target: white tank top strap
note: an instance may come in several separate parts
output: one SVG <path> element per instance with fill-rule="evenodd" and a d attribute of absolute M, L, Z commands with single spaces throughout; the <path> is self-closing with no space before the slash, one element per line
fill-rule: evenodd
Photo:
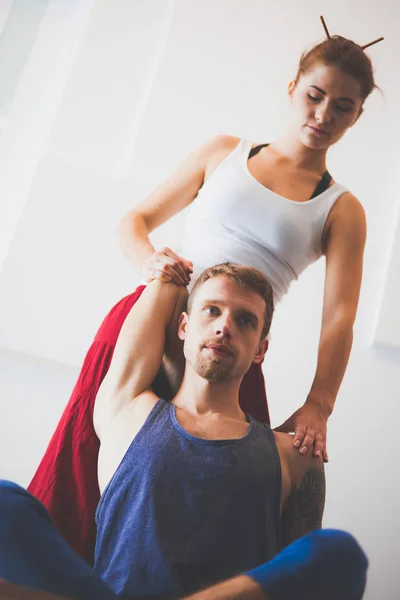
<path fill-rule="evenodd" d="M 241 149 L 241 153 L 243 157 L 245 163 L 246 165 L 251 150 L 254 144 L 252 141 L 248 140 L 241 140 L 238 146 Z"/>

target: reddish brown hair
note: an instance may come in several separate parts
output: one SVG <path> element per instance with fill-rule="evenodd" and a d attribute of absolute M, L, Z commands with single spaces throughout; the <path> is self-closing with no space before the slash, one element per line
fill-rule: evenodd
<path fill-rule="evenodd" d="M 374 72 L 371 60 L 364 51 L 361 46 L 350 40 L 340 36 L 334 35 L 315 46 L 301 56 L 295 81 L 297 86 L 300 77 L 308 72 L 318 63 L 336 66 L 346 74 L 351 76 L 359 83 L 361 96 L 363 102 L 375 88 L 379 89 L 374 80 Z"/>

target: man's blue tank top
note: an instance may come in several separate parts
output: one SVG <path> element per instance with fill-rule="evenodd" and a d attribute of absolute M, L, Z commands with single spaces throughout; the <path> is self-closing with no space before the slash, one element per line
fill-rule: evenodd
<path fill-rule="evenodd" d="M 142 428 L 132 442 L 117 470 L 103 493 L 96 512 L 97 536 L 95 555 L 95 570 L 116 593 L 132 599 L 165 600 L 179 598 L 255 567 L 271 559 L 279 550 L 279 518 L 281 487 L 280 461 L 273 433 L 269 427 L 249 417 L 250 427 L 244 438 L 225 440 L 208 440 L 195 437 L 182 428 L 176 419 L 176 406 L 161 399 L 155 405 Z"/>

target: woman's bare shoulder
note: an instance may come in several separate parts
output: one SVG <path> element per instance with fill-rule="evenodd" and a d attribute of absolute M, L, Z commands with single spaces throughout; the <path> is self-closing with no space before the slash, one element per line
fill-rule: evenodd
<path fill-rule="evenodd" d="M 205 147 L 209 150 L 210 157 L 215 156 L 226 155 L 233 151 L 237 147 L 241 140 L 241 138 L 234 136 L 223 134 L 219 134 L 210 139 L 205 143 Z"/>
<path fill-rule="evenodd" d="M 224 159 L 237 147 L 241 140 L 241 138 L 224 134 L 219 134 L 210 139 L 207 143 L 208 157 L 205 173 L 205 180 L 209 177 Z"/>
<path fill-rule="evenodd" d="M 354 232 L 364 233 L 366 229 L 366 217 L 365 210 L 361 202 L 354 194 L 349 191 L 345 191 L 337 200 L 329 213 L 325 226 L 325 240 L 333 231 L 340 232 L 345 232 L 349 233 Z"/>

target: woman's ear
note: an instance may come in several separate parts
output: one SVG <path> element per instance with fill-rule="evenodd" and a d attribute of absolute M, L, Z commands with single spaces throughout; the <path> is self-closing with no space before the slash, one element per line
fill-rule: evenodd
<path fill-rule="evenodd" d="M 296 87 L 296 82 L 295 80 L 291 80 L 288 85 L 288 93 L 289 97 L 292 97 L 294 91 Z"/>
<path fill-rule="evenodd" d="M 188 314 L 186 312 L 182 312 L 179 318 L 178 327 L 178 335 L 179 339 L 184 340 L 185 340 L 186 335 L 186 331 L 189 318 Z"/>
<path fill-rule="evenodd" d="M 358 121 L 364 111 L 363 106 L 362 105 L 360 108 L 357 116 L 351 125 L 351 127 Z"/>

